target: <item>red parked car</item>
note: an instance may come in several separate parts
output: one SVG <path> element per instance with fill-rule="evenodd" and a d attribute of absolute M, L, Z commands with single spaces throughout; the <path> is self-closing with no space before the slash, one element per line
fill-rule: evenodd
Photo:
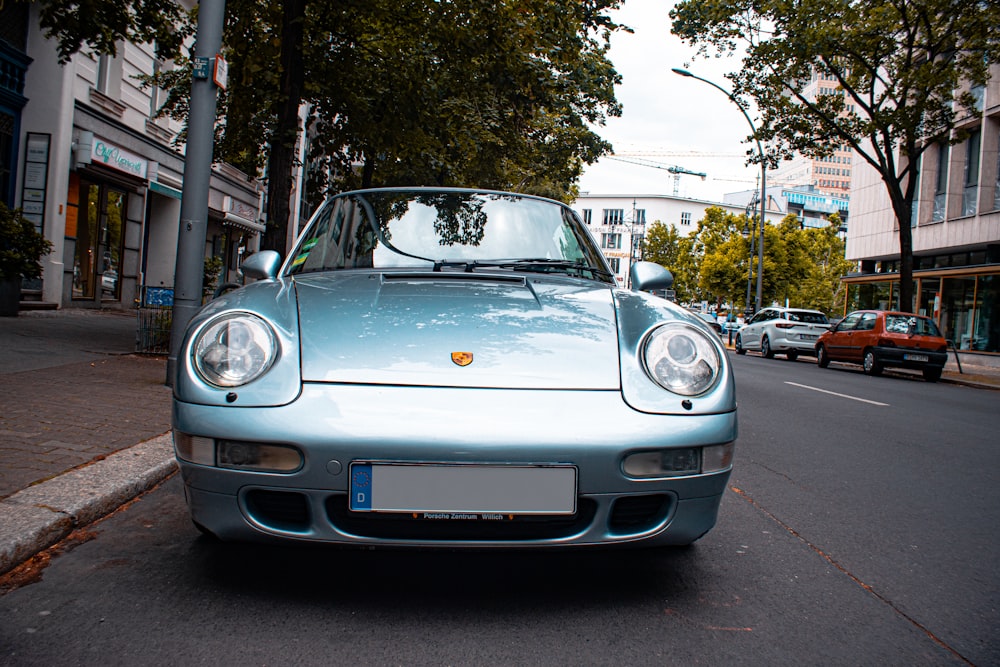
<path fill-rule="evenodd" d="M 835 326 L 820 336 L 815 346 L 818 367 L 826 368 L 832 360 L 861 364 L 868 375 L 879 375 L 887 366 L 921 370 L 924 378 L 932 383 L 940 379 L 947 357 L 947 342 L 932 319 L 911 313 L 889 311 L 863 310 L 850 313 Z"/>

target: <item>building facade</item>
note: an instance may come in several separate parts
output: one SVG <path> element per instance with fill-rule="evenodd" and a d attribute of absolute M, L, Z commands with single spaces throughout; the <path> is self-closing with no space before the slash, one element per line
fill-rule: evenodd
<path fill-rule="evenodd" d="M 810 186 L 820 193 L 835 198 L 846 199 L 851 189 L 852 163 L 852 150 L 846 144 L 840 146 L 829 156 L 821 158 L 812 158 L 801 156 L 784 162 L 769 175 L 769 181 L 790 186 Z M 811 79 L 802 89 L 802 95 L 812 102 L 822 95 L 844 95 L 836 80 L 825 77 L 814 70 Z M 847 113 L 855 106 L 851 98 L 846 98 Z"/>
<path fill-rule="evenodd" d="M 62 307 L 129 308 L 145 300 L 148 287 L 169 294 L 173 287 L 184 173 L 184 150 L 173 143 L 182 128 L 176 121 L 155 118 L 164 91 L 142 86 L 137 77 L 172 67 L 171 63 L 159 57 L 153 44 L 119 44 L 117 56 L 77 53 L 65 65 L 59 62 L 55 41 L 46 38 L 39 29 L 37 4 L 5 3 L 0 11 L 4 31 L 0 40 L 0 57 L 5 63 L 23 63 L 17 91 L 7 90 L 0 102 L 3 149 L 2 195 L 9 206 L 21 208 L 53 244 L 53 250 L 43 261 L 43 278 L 21 287 L 24 307 Z M 260 183 L 226 165 L 214 165 L 210 181 L 206 258 L 219 257 L 223 264 L 222 281 L 234 277 L 242 255 L 255 247 L 262 225 Z"/>
<path fill-rule="evenodd" d="M 846 247 L 846 258 L 858 262 L 860 273 L 846 277 L 848 287 L 845 311 L 861 307 L 899 308 L 931 316 L 958 349 L 994 366 L 1000 362 L 1000 149 L 1000 66 L 994 65 L 989 85 L 972 90 L 980 101 L 977 112 L 960 119 L 958 126 L 965 136 L 961 144 L 929 146 L 918 165 L 919 187 L 910 224 L 913 242 L 915 304 L 899 304 L 899 229 L 882 182 L 874 170 L 855 158 L 850 209 L 851 224 Z"/>

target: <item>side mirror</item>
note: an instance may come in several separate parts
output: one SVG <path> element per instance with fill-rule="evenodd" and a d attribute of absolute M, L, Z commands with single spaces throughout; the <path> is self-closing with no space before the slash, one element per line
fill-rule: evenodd
<path fill-rule="evenodd" d="M 631 286 L 633 290 L 642 291 L 646 291 L 664 289 L 669 289 L 673 283 L 673 276 L 668 270 L 658 264 L 650 262 L 640 261 L 632 265 L 630 272 Z"/>
<path fill-rule="evenodd" d="M 281 258 L 279 254 L 272 250 L 264 250 L 258 252 L 251 256 L 243 262 L 241 269 L 246 277 L 257 279 L 275 279 L 281 264 Z"/>

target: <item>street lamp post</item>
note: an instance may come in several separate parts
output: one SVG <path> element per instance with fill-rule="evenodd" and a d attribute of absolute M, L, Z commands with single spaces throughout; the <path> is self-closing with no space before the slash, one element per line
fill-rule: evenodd
<path fill-rule="evenodd" d="M 672 68 L 673 72 L 682 76 L 696 79 L 712 86 L 727 96 L 740 110 L 749 124 L 756 143 L 761 166 L 760 211 L 760 233 L 758 247 L 758 266 L 755 305 L 755 310 L 759 311 L 762 306 L 763 276 L 764 234 L 766 207 L 766 170 L 765 157 L 760 141 L 756 136 L 757 131 L 750 117 L 745 108 L 734 95 L 717 84 L 681 68 Z"/>

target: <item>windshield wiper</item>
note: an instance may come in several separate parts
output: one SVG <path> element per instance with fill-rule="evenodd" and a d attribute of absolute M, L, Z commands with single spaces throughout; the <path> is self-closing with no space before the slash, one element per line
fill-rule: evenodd
<path fill-rule="evenodd" d="M 507 260 L 481 260 L 457 261 L 441 260 L 434 263 L 433 271 L 440 271 L 446 269 L 457 269 L 466 272 L 471 272 L 479 268 L 495 268 L 528 271 L 546 272 L 561 271 L 587 272 L 595 276 L 613 277 L 613 273 L 600 268 L 587 265 L 578 260 L 555 259 L 549 258 L 528 258 L 530 259 Z"/>

